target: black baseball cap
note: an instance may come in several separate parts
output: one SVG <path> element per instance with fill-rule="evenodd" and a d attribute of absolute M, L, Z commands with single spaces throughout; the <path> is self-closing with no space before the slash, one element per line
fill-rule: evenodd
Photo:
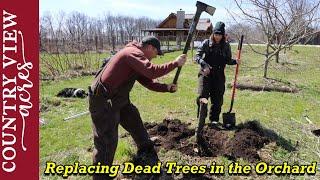
<path fill-rule="evenodd" d="M 158 53 L 158 55 L 163 55 L 163 51 L 162 53 L 161 48 L 160 41 L 154 36 L 147 36 L 143 38 L 142 41 L 142 45 L 148 44 L 153 46 L 157 49 Z"/>

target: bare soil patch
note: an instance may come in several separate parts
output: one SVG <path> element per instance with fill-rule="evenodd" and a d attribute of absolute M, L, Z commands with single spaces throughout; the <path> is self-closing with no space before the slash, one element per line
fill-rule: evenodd
<path fill-rule="evenodd" d="M 238 125 L 236 129 L 232 130 L 226 130 L 219 127 L 209 126 L 205 126 L 204 129 L 202 139 L 198 144 L 194 140 L 190 139 L 195 134 L 195 130 L 188 128 L 189 124 L 182 123 L 180 120 L 173 120 L 165 119 L 162 123 L 158 124 L 154 123 L 146 123 L 145 125 L 155 145 L 158 149 L 161 147 L 167 150 L 177 150 L 184 154 L 192 156 L 208 157 L 225 156 L 232 160 L 236 160 L 238 158 L 242 158 L 252 162 L 259 161 L 260 159 L 257 151 L 270 142 L 273 140 L 266 136 L 263 130 L 255 121 L 251 121 Z"/>

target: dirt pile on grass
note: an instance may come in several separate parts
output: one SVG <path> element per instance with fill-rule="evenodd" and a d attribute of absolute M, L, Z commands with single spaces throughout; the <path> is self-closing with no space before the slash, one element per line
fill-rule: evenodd
<path fill-rule="evenodd" d="M 226 146 L 226 148 L 227 156 L 235 158 L 239 158 L 241 157 L 248 160 L 252 162 L 260 159 L 258 152 L 264 145 L 269 143 L 272 141 L 270 138 L 266 137 L 264 133 L 262 128 L 254 121 L 250 121 L 245 124 L 241 124 L 236 131 L 234 137 L 229 140 Z"/>
<path fill-rule="evenodd" d="M 165 119 L 162 123 L 158 124 L 154 123 L 146 123 L 145 126 L 147 129 L 151 138 L 154 142 L 157 148 L 161 147 L 167 150 L 177 150 L 184 154 L 192 156 L 210 157 L 225 156 L 232 160 L 236 160 L 238 158 L 242 158 L 252 162 L 260 160 L 258 153 L 258 150 L 262 148 L 266 144 L 270 143 L 272 140 L 266 136 L 263 130 L 256 121 L 250 121 L 239 125 L 233 130 L 226 130 L 218 126 L 205 126 L 203 132 L 203 136 L 197 145 L 194 138 L 195 130 L 188 127 L 190 124 L 183 123 L 179 120 L 173 120 Z"/>
<path fill-rule="evenodd" d="M 194 135 L 195 131 L 192 129 L 187 128 L 190 124 L 181 123 L 181 121 L 179 120 L 174 120 L 164 119 L 162 123 L 158 124 L 154 123 L 145 123 L 145 126 L 148 131 L 149 134 L 154 142 L 156 147 L 160 147 L 160 146 L 168 150 L 175 149 L 177 149 L 181 147 L 181 143 L 185 142 L 189 138 Z"/>

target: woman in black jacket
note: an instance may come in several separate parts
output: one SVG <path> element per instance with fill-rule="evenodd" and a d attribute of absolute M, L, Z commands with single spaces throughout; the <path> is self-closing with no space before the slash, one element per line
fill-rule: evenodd
<path fill-rule="evenodd" d="M 198 75 L 199 79 L 199 85 L 198 89 L 199 97 L 197 98 L 199 123 L 198 128 L 196 132 L 200 133 L 205 123 L 205 119 L 207 115 L 207 106 L 209 97 L 210 97 L 211 105 L 210 109 L 209 118 L 212 124 L 217 124 L 219 120 L 219 116 L 221 112 L 221 107 L 223 103 L 223 97 L 225 90 L 225 78 L 224 69 L 226 64 L 231 65 L 237 64 L 237 61 L 231 58 L 231 49 L 229 44 L 225 38 L 225 24 L 222 22 L 217 22 L 214 29 L 213 33 L 209 39 L 204 40 L 197 50 L 196 61 L 201 67 L 200 71 Z"/>

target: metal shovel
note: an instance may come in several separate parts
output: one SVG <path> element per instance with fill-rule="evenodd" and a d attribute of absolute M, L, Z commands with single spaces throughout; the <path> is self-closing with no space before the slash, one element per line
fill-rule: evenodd
<path fill-rule="evenodd" d="M 237 77 L 238 76 L 239 64 L 236 65 L 235 76 L 234 81 L 232 89 L 232 95 L 230 108 L 228 112 L 227 113 L 223 113 L 223 126 L 228 129 L 235 127 L 236 120 L 235 113 L 233 113 L 231 112 L 233 107 L 234 100 L 236 87 Z M 240 41 L 238 45 L 237 60 L 239 61 L 240 59 L 242 47 L 243 41 L 244 36 L 242 34 L 241 37 Z"/>

